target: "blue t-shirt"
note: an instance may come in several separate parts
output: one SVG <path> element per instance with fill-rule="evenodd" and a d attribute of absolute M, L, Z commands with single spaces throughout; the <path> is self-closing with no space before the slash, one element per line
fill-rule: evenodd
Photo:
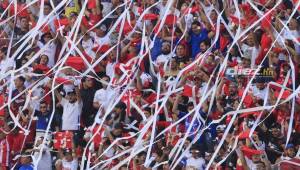
<path fill-rule="evenodd" d="M 157 58 L 161 53 L 162 43 L 163 45 L 163 40 L 161 38 L 157 37 L 154 39 L 154 44 L 152 49 L 151 50 L 151 57 L 152 61 L 155 61 Z"/>
<path fill-rule="evenodd" d="M 22 165 L 17 169 L 20 170 L 33 170 L 33 165 L 31 164 L 24 164 L 26 165 Z"/>
<path fill-rule="evenodd" d="M 43 115 L 40 111 L 36 111 L 35 113 L 35 117 L 36 115 L 38 119 L 36 123 L 36 130 L 46 130 L 49 122 L 50 116 L 49 112 L 45 115 Z"/>
<path fill-rule="evenodd" d="M 196 34 L 191 31 L 189 32 L 190 38 L 189 44 L 191 45 L 192 49 L 192 58 L 194 59 L 196 56 L 200 51 L 200 44 L 208 38 L 208 33 L 207 29 L 203 28 L 202 28 L 201 32 L 198 34 Z"/>

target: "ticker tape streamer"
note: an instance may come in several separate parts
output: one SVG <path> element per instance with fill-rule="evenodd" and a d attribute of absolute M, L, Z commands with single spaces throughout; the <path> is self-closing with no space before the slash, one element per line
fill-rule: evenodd
<path fill-rule="evenodd" d="M 178 142 L 172 150 L 170 156 L 174 157 L 170 167 L 173 168 L 178 164 L 183 156 L 182 151 L 187 151 L 197 140 L 210 125 L 218 123 L 228 115 L 232 116 L 223 136 L 207 166 L 207 170 L 211 167 L 234 121 L 239 114 L 244 112 L 270 110 L 269 116 L 275 108 L 281 104 L 292 101 L 292 107 L 287 135 L 286 145 L 288 144 L 291 135 L 293 124 L 295 101 L 300 89 L 295 86 L 295 68 L 291 55 L 288 56 L 291 68 L 282 86 L 273 82 L 268 83 L 267 89 L 270 90 L 270 84 L 285 87 L 289 78 L 292 79 L 292 93 L 288 98 L 281 101 L 279 100 L 283 94 L 283 89 L 280 91 L 279 96 L 275 104 L 270 106 L 267 102 L 268 95 L 264 96 L 264 106 L 247 109 L 241 109 L 242 103 L 249 89 L 254 76 L 250 80 L 243 94 L 237 110 L 226 113 L 220 119 L 214 120 L 207 125 L 206 122 L 198 113 L 206 100 L 211 96 L 210 101 L 208 114 L 210 114 L 217 91 L 218 84 L 221 79 L 221 72 L 227 68 L 228 52 L 224 58 L 224 62 L 220 64 L 220 70 L 214 78 L 210 77 L 208 84 L 204 90 L 204 95 L 202 95 L 198 104 L 195 99 L 195 89 L 192 90 L 193 96 L 192 100 L 196 107 L 182 118 L 174 122 L 160 133 L 156 133 L 156 122 L 159 112 L 164 109 L 169 97 L 173 94 L 175 94 L 182 90 L 178 85 L 183 74 L 189 69 L 197 64 L 202 65 L 205 57 L 208 53 L 209 49 L 197 59 L 180 71 L 175 79 L 166 92 L 161 92 L 161 87 L 164 81 L 160 75 L 155 73 L 153 66 L 154 63 L 149 56 L 151 72 L 158 78 L 158 85 L 154 107 L 154 113 L 150 118 L 146 119 L 142 109 L 130 98 L 130 105 L 134 107 L 141 116 L 147 121 L 145 125 L 140 131 L 129 137 L 120 138 L 114 141 L 99 157 L 99 158 L 122 139 L 127 139 L 137 136 L 136 142 L 132 148 L 126 149 L 122 152 L 109 159 L 100 161 L 98 165 L 106 166 L 111 161 L 129 152 L 130 156 L 118 163 L 113 169 L 117 169 L 131 160 L 139 153 L 143 151 L 147 151 L 146 161 L 149 161 L 152 151 L 152 147 L 156 142 L 158 137 L 162 135 L 173 127 L 177 126 L 180 122 L 192 114 L 192 119 L 187 131 L 190 132 L 195 121 L 199 119 L 203 126 L 198 130 L 199 132 L 188 147 L 183 150 L 183 144 L 190 134 L 185 132 L 183 139 Z M 78 15 L 78 17 L 71 29 L 69 35 L 63 36 L 57 33 L 56 36 L 61 36 L 64 40 L 59 58 L 60 59 L 50 71 L 57 70 L 54 74 L 54 80 L 58 75 L 58 73 L 66 68 L 64 65 L 68 57 L 74 50 L 82 58 L 87 68 L 83 73 L 78 72 L 79 77 L 85 76 L 90 72 L 94 72 L 94 68 L 116 48 L 119 49 L 122 42 L 120 33 L 118 39 L 118 43 L 112 47 L 93 63 L 89 63 L 77 46 L 83 37 L 79 37 L 79 31 L 82 18 L 88 2 L 84 0 L 83 6 Z M 12 32 L 7 56 L 17 60 L 24 52 L 31 48 L 27 44 L 34 40 L 37 35 L 44 24 L 49 24 L 49 20 L 51 15 L 57 16 L 57 12 L 63 7 L 72 1 L 70 0 L 63 0 L 56 7 L 51 0 L 50 2 L 53 9 L 48 16 L 43 16 L 44 1 L 41 1 L 41 7 L 39 11 L 39 17 L 35 28 L 31 29 L 27 34 L 14 44 L 13 41 L 14 32 Z M 238 45 L 238 41 L 261 22 L 269 13 L 275 10 L 282 1 L 278 1 L 272 9 L 265 14 L 261 11 L 251 2 L 247 0 L 246 2 L 255 10 L 260 18 L 243 31 L 239 25 L 235 35 L 221 16 L 223 12 L 216 9 L 218 15 L 216 27 L 216 34 L 210 49 L 216 44 L 220 33 L 220 24 L 222 23 L 232 38 L 233 42 L 228 50 L 232 49 L 234 45 Z M 124 29 L 125 22 L 130 22 L 130 18 L 129 11 L 133 1 L 129 1 L 121 4 L 114 9 L 106 16 L 86 32 L 87 33 L 91 31 L 98 26 L 114 12 L 119 8 L 124 7 L 126 8 L 108 32 L 107 36 L 111 35 L 120 23 L 120 32 Z M 108 107 L 100 121 L 94 122 L 93 126 L 100 124 L 98 131 L 103 127 L 104 121 L 114 107 L 121 99 L 132 84 L 134 79 L 138 75 L 133 71 L 137 70 L 135 65 L 131 69 L 134 73 L 132 77 L 129 75 L 123 74 L 122 80 L 130 77 L 129 83 L 123 86 L 123 90 L 120 95 L 111 100 Z M 29 129 L 25 129 L 16 118 L 10 109 L 10 104 L 23 94 L 27 95 L 28 90 L 33 90 L 38 87 L 38 83 L 27 88 L 18 95 L 12 98 L 13 83 L 6 82 L 9 94 L 7 103 L 0 108 L 9 107 L 9 113 L 15 124 L 27 134 L 29 133 Z M 144 22 L 142 30 L 142 39 L 140 53 L 136 58 L 138 66 L 153 46 L 158 34 L 155 34 L 152 40 L 146 32 L 146 26 Z M 24 65 L 18 69 L 14 68 L 6 72 L 1 72 L 1 79 L 14 80 L 19 72 L 33 63 L 42 53 L 46 46 L 40 50 Z M 291 15 L 286 23 L 282 23 L 283 29 L 278 33 L 276 38 L 263 60 L 265 60 L 277 40 L 281 38 L 281 34 L 284 29 L 290 30 L 287 26 L 288 23 L 296 12 L 300 4 L 299 0 Z M 14 5 L 14 14 L 0 23 L 7 24 L 12 20 L 17 21 L 17 16 L 20 11 L 17 11 L 17 0 L 10 2 L 9 6 Z M 165 11 L 158 29 L 159 33 L 164 25 L 168 11 L 173 7 L 173 1 L 168 1 L 166 5 Z M 142 17 L 152 8 L 159 4 L 162 1 L 158 1 L 143 11 L 137 21 L 142 23 Z M 261 122 L 261 113 L 250 130 L 250 136 Z M 237 1 L 233 1 L 237 16 L 240 20 L 242 18 Z M 84 151 L 82 163 L 87 159 L 85 154 L 95 135 L 93 135 Z M 42 147 L 38 158 L 33 157 L 33 164 L 36 167 L 42 155 Z M 112 83 L 112 80 L 108 85 L 117 91 L 121 91 L 121 87 Z M 144 141 L 143 136 L 151 129 L 150 141 Z M 10 56 L 11 50 L 9 50 L 17 44 L 19 46 L 15 52 Z M 48 95 L 59 86 L 52 82 L 52 88 Z M 50 121 L 52 122 L 55 110 L 55 106 L 53 106 Z M 35 0 L 26 5 L 27 8 L 39 1 Z M 30 105 L 29 97 L 27 96 L 25 106 Z M 92 168 L 89 162 L 87 169 L 93 169 L 97 167 L 95 164 Z M 233 149 L 237 146 L 237 138 L 235 138 Z M 216 164 L 219 165 L 226 160 L 228 154 L 224 159 Z M 134 31 L 138 28 L 136 23 L 133 30 Z M 56 100 L 52 92 L 52 101 Z M 50 123 L 46 131 L 48 134 L 50 127 Z M 101 81 L 98 77 L 94 77 L 97 81 Z M 122 66 L 121 72 L 126 72 Z M 261 65 L 254 72 L 258 72 Z M 185 32 L 187 32 L 187 26 L 185 25 Z M 202 8 L 206 8 L 201 2 Z M 88 159 L 89 161 L 91 156 L 89 153 Z M 55 40 L 51 40 L 48 44 L 53 42 Z M 294 41 L 297 38 L 292 36 Z M 8 12 L 8 7 L 4 12 Z M 209 22 L 213 24 L 209 17 Z M 167 162 L 162 162 L 159 164 L 164 164 Z M 184 39 L 184 35 L 180 39 Z M 2 19 L 4 14 L 1 14 Z"/>

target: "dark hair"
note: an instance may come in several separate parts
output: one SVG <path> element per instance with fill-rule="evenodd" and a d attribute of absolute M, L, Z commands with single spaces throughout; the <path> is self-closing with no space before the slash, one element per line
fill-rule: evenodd
<path fill-rule="evenodd" d="M 18 79 L 24 83 L 26 81 L 25 77 L 21 76 L 20 76 L 16 79 Z"/>
<path fill-rule="evenodd" d="M 45 44 L 45 38 L 44 40 L 45 36 L 51 35 L 49 36 L 52 36 L 51 33 L 45 33 L 41 36 L 40 40 L 41 39 L 40 41 L 44 44 Z"/>
<path fill-rule="evenodd" d="M 8 50 L 8 47 L 7 46 L 3 46 L 3 48 L 2 46 L 0 50 L 1 52 L 6 54 Z"/>
<path fill-rule="evenodd" d="M 40 102 L 40 106 L 42 104 L 46 104 L 47 106 L 47 102 L 43 100 L 41 101 Z"/>
<path fill-rule="evenodd" d="M 198 21 L 193 21 L 192 24 L 193 25 L 201 26 L 201 23 Z"/>
<path fill-rule="evenodd" d="M 121 109 L 121 110 L 125 110 L 127 108 L 125 103 L 124 102 L 120 102 L 114 107 Z"/>
<path fill-rule="evenodd" d="M 206 39 L 200 43 L 204 43 L 206 46 L 210 46 L 211 45 L 210 40 L 211 39 Z"/>
<path fill-rule="evenodd" d="M 45 6 L 49 6 L 52 10 L 52 7 L 50 3 L 49 2 L 45 2 L 44 5 Z"/>
<path fill-rule="evenodd" d="M 144 110 L 150 113 L 151 113 L 151 108 L 150 107 L 146 107 Z"/>

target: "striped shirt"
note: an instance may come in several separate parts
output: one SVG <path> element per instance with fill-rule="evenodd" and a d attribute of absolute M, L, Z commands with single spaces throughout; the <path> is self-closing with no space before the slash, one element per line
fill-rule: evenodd
<path fill-rule="evenodd" d="M 8 140 L 7 142 L 7 138 L 3 139 L 2 139 L 0 143 L 0 162 L 2 167 L 5 166 L 3 167 L 7 166 L 5 167 L 9 166 L 9 154 L 10 150 Z"/>

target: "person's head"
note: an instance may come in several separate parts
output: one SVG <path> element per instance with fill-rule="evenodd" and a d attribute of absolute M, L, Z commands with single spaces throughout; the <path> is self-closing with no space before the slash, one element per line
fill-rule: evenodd
<path fill-rule="evenodd" d="M 50 14 L 50 13 L 52 9 L 51 4 L 46 2 L 45 4 L 44 2 L 44 15 L 46 15 Z"/>
<path fill-rule="evenodd" d="M 49 59 L 47 55 L 41 55 L 39 64 L 46 65 L 48 64 Z"/>
<path fill-rule="evenodd" d="M 1 47 L 0 50 L 0 60 L 4 59 L 6 56 L 8 48 L 5 46 L 6 47 Z"/>
<path fill-rule="evenodd" d="M 20 158 L 20 162 L 23 166 L 24 165 L 31 163 L 31 159 L 30 155 L 27 155 L 27 153 L 23 153 L 25 154 L 21 156 Z"/>
<path fill-rule="evenodd" d="M 105 36 L 107 29 L 106 25 L 103 24 L 101 25 L 95 29 L 96 34 L 98 37 L 102 37 Z"/>
<path fill-rule="evenodd" d="M 193 102 L 189 102 L 187 105 L 187 108 L 188 112 L 192 111 L 194 109 L 194 105 Z"/>
<path fill-rule="evenodd" d="M 72 91 L 67 92 L 68 98 L 70 103 L 75 103 L 77 100 L 77 96 L 74 88 Z"/>
<path fill-rule="evenodd" d="M 202 53 L 203 51 L 203 53 L 207 51 L 210 46 L 210 44 L 208 40 L 206 40 L 200 43 L 200 49 Z"/>
<path fill-rule="evenodd" d="M 162 5 L 165 6 L 167 5 L 168 0 L 162 0 Z"/>
<path fill-rule="evenodd" d="M 259 90 L 263 90 L 265 87 L 266 86 L 265 83 L 261 82 L 257 82 L 256 85 L 256 86 Z"/>
<path fill-rule="evenodd" d="M 253 46 L 255 45 L 255 34 L 254 33 L 250 33 L 247 37 L 246 41 L 248 45 L 252 47 Z"/>
<path fill-rule="evenodd" d="M 229 85 L 229 94 L 232 95 L 236 95 L 237 89 L 237 84 L 235 82 L 231 82 Z"/>
<path fill-rule="evenodd" d="M 4 139 L 6 137 L 5 133 L 1 130 L 0 131 L 0 140 Z"/>
<path fill-rule="evenodd" d="M 256 168 L 254 169 L 259 170 L 265 170 L 266 168 L 266 167 L 265 163 L 261 161 L 257 161 L 255 164 Z"/>
<path fill-rule="evenodd" d="M 112 130 L 112 134 L 115 136 L 121 136 L 123 131 L 123 127 L 122 124 L 118 123 L 114 126 L 116 127 Z"/>
<path fill-rule="evenodd" d="M 20 76 L 16 78 L 14 82 L 15 83 L 15 87 L 18 88 L 23 88 L 24 86 L 25 81 L 26 81 L 25 77 L 21 76 Z"/>
<path fill-rule="evenodd" d="M 94 87 L 93 86 L 93 79 L 89 77 L 84 77 L 82 80 L 83 87 L 90 88 Z"/>
<path fill-rule="evenodd" d="M 44 101 L 41 101 L 40 104 L 40 112 L 43 114 L 47 114 L 48 112 L 47 113 L 48 108 L 48 104 Z"/>
<path fill-rule="evenodd" d="M 42 35 L 41 38 L 41 42 L 45 44 L 49 42 L 52 38 L 52 35 L 50 33 L 46 33 Z"/>
<path fill-rule="evenodd" d="M 126 110 L 126 104 L 122 102 L 119 102 L 115 107 L 115 113 L 120 114 Z"/>
<path fill-rule="evenodd" d="M 136 46 L 137 45 L 130 45 L 128 48 L 128 53 L 134 55 L 136 55 L 138 50 Z"/>
<path fill-rule="evenodd" d="M 106 89 L 110 81 L 110 78 L 107 76 L 103 76 L 101 80 L 101 84 L 104 89 Z"/>
<path fill-rule="evenodd" d="M 204 158 L 206 162 L 209 162 L 212 156 L 212 153 L 208 152 L 205 152 L 205 157 Z"/>
<path fill-rule="evenodd" d="M 215 23 L 217 20 L 218 15 L 216 11 L 217 10 L 212 10 L 210 15 L 210 19 Z"/>
<path fill-rule="evenodd" d="M 192 146 L 190 150 L 190 151 L 192 155 L 192 157 L 197 158 L 199 157 L 200 153 L 199 149 L 197 148 L 199 147 L 193 146 Z"/>
<path fill-rule="evenodd" d="M 211 54 L 206 58 L 205 62 L 208 64 L 213 64 L 215 60 L 215 56 L 212 54 Z"/>
<path fill-rule="evenodd" d="M 194 21 L 191 26 L 192 32 L 195 34 L 200 34 L 201 30 L 201 23 L 198 21 Z"/>
<path fill-rule="evenodd" d="M 279 60 L 279 58 L 278 54 L 271 51 L 269 53 L 269 57 L 271 62 L 270 65 L 273 64 L 278 64 Z"/>
<path fill-rule="evenodd" d="M 186 55 L 186 49 L 184 45 L 183 44 L 179 44 L 178 46 L 177 44 L 176 51 L 176 55 L 179 57 L 185 57 Z"/>
<path fill-rule="evenodd" d="M 251 60 L 249 56 L 243 56 L 242 59 L 242 66 L 245 68 L 249 68 L 251 65 Z"/>
<path fill-rule="evenodd" d="M 64 157 L 67 162 L 72 162 L 73 161 L 72 150 L 66 149 L 63 154 L 64 154 Z"/>
<path fill-rule="evenodd" d="M 145 162 L 147 153 L 143 151 L 144 152 L 141 152 L 138 156 L 138 158 L 139 162 L 144 163 Z"/>
<path fill-rule="evenodd" d="M 171 51 L 171 46 L 170 42 L 164 41 L 166 42 L 163 42 L 161 49 L 162 54 L 166 55 L 170 53 Z"/>
<path fill-rule="evenodd" d="M 288 24 L 290 30 L 299 30 L 299 24 L 298 24 L 296 19 L 292 18 L 291 18 L 290 22 Z"/>
<path fill-rule="evenodd" d="M 171 70 L 176 70 L 178 67 L 178 65 L 175 58 L 171 58 L 170 62 L 170 66 Z"/>
<path fill-rule="evenodd" d="M 195 86 L 197 87 L 201 87 L 203 82 L 201 78 L 201 76 L 203 73 L 202 71 L 201 75 L 195 76 L 194 77 L 193 81 Z"/>
<path fill-rule="evenodd" d="M 144 110 L 144 115 L 147 117 L 145 118 L 149 118 L 151 115 L 151 108 L 150 107 L 146 107 Z"/>
<path fill-rule="evenodd" d="M 280 132 L 281 126 L 281 125 L 277 123 L 273 123 L 275 124 L 272 124 L 271 129 L 270 128 L 272 136 L 277 137 L 279 137 L 281 134 L 281 130 Z"/>
<path fill-rule="evenodd" d="M 28 30 L 29 28 L 29 21 L 27 17 L 21 17 L 20 20 L 20 28 L 24 30 Z"/>
<path fill-rule="evenodd" d="M 285 152 L 288 157 L 292 158 L 296 156 L 296 152 L 295 148 L 293 144 L 288 144 L 285 149 Z"/>

